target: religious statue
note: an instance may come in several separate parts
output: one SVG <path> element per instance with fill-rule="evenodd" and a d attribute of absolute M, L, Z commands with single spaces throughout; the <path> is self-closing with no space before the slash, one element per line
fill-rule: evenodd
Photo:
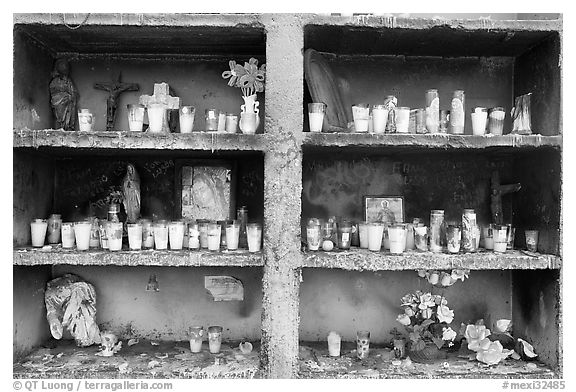
<path fill-rule="evenodd" d="M 69 75 L 70 69 L 68 61 L 63 58 L 56 60 L 52 74 L 52 79 L 49 85 L 50 98 L 50 102 L 55 118 L 55 123 L 54 128 L 59 129 L 61 128 L 68 131 L 75 131 L 77 115 L 77 110 L 78 92 L 74 84 Z"/>
<path fill-rule="evenodd" d="M 123 185 L 122 185 L 124 197 L 123 202 L 127 217 L 127 223 L 136 223 L 136 222 L 140 215 L 141 204 L 140 187 L 140 178 L 133 164 L 129 163 L 127 166 L 127 171 L 123 181 Z"/>
<path fill-rule="evenodd" d="M 121 83 L 121 75 L 119 72 L 117 80 L 116 79 L 109 83 L 95 83 L 93 88 L 106 91 L 110 94 L 107 99 L 107 114 L 106 131 L 114 131 L 114 124 L 117 107 L 120 94 L 127 91 L 139 91 L 139 85 L 135 83 Z"/>

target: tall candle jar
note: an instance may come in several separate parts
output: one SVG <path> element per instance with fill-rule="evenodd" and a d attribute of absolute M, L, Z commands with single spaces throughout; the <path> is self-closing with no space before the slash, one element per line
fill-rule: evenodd
<path fill-rule="evenodd" d="M 384 102 L 385 107 L 388 109 L 388 118 L 386 124 L 386 133 L 392 133 L 396 132 L 396 114 L 395 109 L 397 105 L 397 98 L 392 95 L 387 96 Z"/>
<path fill-rule="evenodd" d="M 506 225 L 494 225 L 493 230 L 493 248 L 494 252 L 502 253 L 506 252 L 506 249 L 508 241 L 508 237 L 507 235 L 508 229 Z"/>
<path fill-rule="evenodd" d="M 427 227 L 421 224 L 414 227 L 414 242 L 416 250 L 423 252 L 428 252 L 428 232 Z"/>
<path fill-rule="evenodd" d="M 218 121 L 217 132 L 222 133 L 226 132 L 226 112 L 222 111 L 219 111 L 218 116 Z"/>
<path fill-rule="evenodd" d="M 103 249 L 109 249 L 107 236 L 106 229 L 109 222 L 105 219 L 101 219 L 99 220 L 98 221 L 98 231 L 100 242 L 100 247 Z"/>
<path fill-rule="evenodd" d="M 453 92 L 453 97 L 451 102 L 451 106 L 449 122 L 449 133 L 454 134 L 464 134 L 465 122 L 465 94 L 463 90 L 457 90 Z"/>
<path fill-rule="evenodd" d="M 449 110 L 440 110 L 440 112 L 439 133 L 447 133 L 448 131 L 450 112 Z"/>
<path fill-rule="evenodd" d="M 197 250 L 200 249 L 200 236 L 199 227 L 198 223 L 194 222 L 190 222 L 188 226 L 188 236 L 189 240 L 188 245 L 189 249 Z"/>
<path fill-rule="evenodd" d="M 493 135 L 503 135 L 503 130 L 505 117 L 505 113 L 504 108 L 500 107 L 494 107 L 489 110 L 488 119 L 488 132 Z"/>
<path fill-rule="evenodd" d="M 141 223 L 127 223 L 128 242 L 130 250 L 142 250 L 142 227 Z"/>
<path fill-rule="evenodd" d="M 373 222 L 368 224 L 368 250 L 373 251 L 379 252 L 381 249 L 384 230 L 384 224 L 379 222 Z"/>
<path fill-rule="evenodd" d="M 248 208 L 245 206 L 241 206 L 237 211 L 236 218 L 240 225 L 239 242 L 239 248 L 247 248 L 246 226 L 248 219 Z"/>
<path fill-rule="evenodd" d="M 167 222 L 163 220 L 156 222 L 153 225 L 154 238 L 155 248 L 158 250 L 166 250 L 168 247 L 168 229 Z"/>
<path fill-rule="evenodd" d="M 189 331 L 190 341 L 190 349 L 192 353 L 197 353 L 201 352 L 202 348 L 202 344 L 204 336 L 204 330 L 202 326 L 193 326 L 195 327 L 190 327 Z"/>
<path fill-rule="evenodd" d="M 195 106 L 183 106 L 179 108 L 179 113 L 180 133 L 189 133 L 193 132 L 193 128 L 195 113 Z"/>
<path fill-rule="evenodd" d="M 91 222 L 85 221 L 81 221 L 74 224 L 74 229 L 76 244 L 76 250 L 82 251 L 89 250 L 90 235 L 91 229 Z"/>
<path fill-rule="evenodd" d="M 100 246 L 100 241 L 99 226 L 100 228 L 99 220 L 96 216 L 89 218 L 92 224 L 91 231 L 89 247 L 92 248 L 99 248 Z"/>
<path fill-rule="evenodd" d="M 360 222 L 359 222 L 358 226 L 359 236 L 359 242 L 360 248 L 364 249 L 368 249 L 368 222 L 364 221 Z"/>
<path fill-rule="evenodd" d="M 167 105 L 160 103 L 150 103 L 147 109 L 149 124 L 149 132 L 154 133 L 162 133 L 165 119 L 167 115 Z"/>
<path fill-rule="evenodd" d="M 344 250 L 350 249 L 351 243 L 351 238 L 352 226 L 350 221 L 343 220 L 338 227 L 338 248 Z"/>
<path fill-rule="evenodd" d="M 471 115 L 472 127 L 472 131 L 473 135 L 484 135 L 486 132 L 487 120 L 488 112 L 486 108 L 477 107 L 473 109 Z"/>
<path fill-rule="evenodd" d="M 483 247 L 488 250 L 492 250 L 494 249 L 493 236 L 493 232 L 494 224 L 488 224 L 482 228 Z"/>
<path fill-rule="evenodd" d="M 326 104 L 322 103 L 309 103 L 308 106 L 309 124 L 310 132 L 322 132 L 323 122 L 325 115 L 326 108 Z"/>
<path fill-rule="evenodd" d="M 370 332 L 368 331 L 357 331 L 357 358 L 360 359 L 364 359 L 368 357 L 369 356 L 370 336 Z"/>
<path fill-rule="evenodd" d="M 120 251 L 122 248 L 122 240 L 123 224 L 120 222 L 108 222 L 106 230 L 108 241 L 109 251 Z"/>
<path fill-rule="evenodd" d="M 33 247 L 43 247 L 45 242 L 48 224 L 45 219 L 36 219 L 31 222 L 31 238 Z"/>
<path fill-rule="evenodd" d="M 426 130 L 430 133 L 438 133 L 439 131 L 440 118 L 439 101 L 439 95 L 437 89 L 428 89 L 425 94 L 426 106 L 425 112 L 426 117 L 425 124 Z"/>
<path fill-rule="evenodd" d="M 475 250 L 476 226 L 476 215 L 473 209 L 464 209 L 462 215 L 462 234 L 461 246 L 465 252 L 471 252 Z"/>
<path fill-rule="evenodd" d="M 169 245 L 171 250 L 180 250 L 183 248 L 183 244 L 185 225 L 184 221 L 173 221 L 168 224 L 169 238 Z"/>
<path fill-rule="evenodd" d="M 62 247 L 66 249 L 69 249 L 74 247 L 75 243 L 74 228 L 74 224 L 71 222 L 63 222 L 61 227 Z"/>
<path fill-rule="evenodd" d="M 227 113 L 226 116 L 225 131 L 228 133 L 237 133 L 238 125 L 238 115 L 237 115 L 233 113 Z"/>
<path fill-rule="evenodd" d="M 334 357 L 338 357 L 340 356 L 341 346 L 341 336 L 337 333 L 333 331 L 332 331 L 328 334 L 327 339 L 329 355 L 329 356 Z"/>
<path fill-rule="evenodd" d="M 143 125 L 145 109 L 145 106 L 140 104 L 128 104 L 127 107 L 128 119 L 129 131 L 137 132 L 141 132 L 143 129 Z"/>
<path fill-rule="evenodd" d="M 152 223 L 149 219 L 140 219 L 138 222 L 141 224 L 142 228 L 142 237 L 143 247 L 146 249 L 152 249 L 154 246 L 154 233 Z"/>
<path fill-rule="evenodd" d="M 507 248 L 508 250 L 512 250 L 514 248 L 515 234 L 515 228 L 511 226 L 513 225 L 511 224 L 507 224 Z"/>
<path fill-rule="evenodd" d="M 221 230 L 220 242 L 220 246 L 224 248 L 226 247 L 227 238 L 226 235 L 226 227 L 229 222 L 233 222 L 232 221 L 226 220 L 218 220 L 216 223 L 220 226 Z"/>
<path fill-rule="evenodd" d="M 198 219 L 197 221 L 199 234 L 199 238 L 200 248 L 205 249 L 209 248 L 208 247 L 208 223 L 211 221 L 204 219 Z"/>
<path fill-rule="evenodd" d="M 369 114 L 369 105 L 364 103 L 360 103 L 352 106 L 352 110 L 355 132 L 360 133 L 364 133 L 368 132 Z"/>
<path fill-rule="evenodd" d="M 459 253 L 461 246 L 461 231 L 459 226 L 453 225 L 449 225 L 447 229 L 447 249 L 449 253 Z"/>
<path fill-rule="evenodd" d="M 82 132 L 88 132 L 92 131 L 93 125 L 93 114 L 91 113 L 89 109 L 80 109 L 78 113 L 79 129 Z"/>
<path fill-rule="evenodd" d="M 430 220 L 430 250 L 433 252 L 438 253 L 442 252 L 442 231 L 444 219 L 444 210 L 432 210 Z"/>
<path fill-rule="evenodd" d="M 320 229 L 321 228 L 319 219 L 315 218 L 308 219 L 306 230 L 307 246 L 309 251 L 315 251 L 319 250 L 321 236 Z"/>
<path fill-rule="evenodd" d="M 207 225 L 207 233 L 208 251 L 220 251 L 220 246 L 221 228 L 219 224 L 215 222 L 209 222 Z"/>
<path fill-rule="evenodd" d="M 415 249 L 414 228 L 414 223 L 410 223 L 406 224 L 406 239 L 405 250 L 413 250 Z"/>
<path fill-rule="evenodd" d="M 406 244 L 406 229 L 405 225 L 401 224 L 395 224 L 388 226 L 388 231 L 390 247 L 390 252 L 393 254 L 401 254 L 404 252 Z"/>
<path fill-rule="evenodd" d="M 238 250 L 239 241 L 240 225 L 238 221 L 231 221 L 226 224 L 226 246 L 228 250 Z"/>
<path fill-rule="evenodd" d="M 409 126 L 410 112 L 410 107 L 395 107 L 396 133 L 408 133 Z"/>
<path fill-rule="evenodd" d="M 220 352 L 222 340 L 222 336 L 223 328 L 220 326 L 210 326 L 208 329 L 208 333 L 209 349 L 210 353 L 214 354 L 218 354 Z"/>
<path fill-rule="evenodd" d="M 62 220 L 60 214 L 52 214 L 47 221 L 47 236 L 49 244 L 56 244 L 60 242 L 61 234 L 61 228 Z"/>
<path fill-rule="evenodd" d="M 372 110 L 372 114 L 373 132 L 377 134 L 381 134 L 385 133 L 386 129 L 386 125 L 388 118 L 388 109 L 386 105 L 380 104 L 382 105 L 373 105 Z"/>
<path fill-rule="evenodd" d="M 262 232 L 262 228 L 261 224 L 257 223 L 247 223 L 247 234 L 248 250 L 252 253 L 260 251 L 261 247 Z"/>
<path fill-rule="evenodd" d="M 528 251 L 533 252 L 537 252 L 538 239 L 539 235 L 539 231 L 537 230 L 525 230 L 525 237 L 526 247 Z"/>
<path fill-rule="evenodd" d="M 205 109 L 205 130 L 208 132 L 214 132 L 218 130 L 218 121 L 219 119 L 217 110 L 213 108 L 209 109 Z"/>

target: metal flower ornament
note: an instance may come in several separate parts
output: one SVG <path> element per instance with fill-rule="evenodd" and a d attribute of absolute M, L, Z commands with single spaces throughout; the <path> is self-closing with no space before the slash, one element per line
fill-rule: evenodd
<path fill-rule="evenodd" d="M 266 64 L 264 64 L 258 69 L 258 60 L 254 58 L 250 58 L 249 61 L 244 63 L 244 66 L 238 65 L 234 60 L 229 61 L 230 70 L 225 71 L 221 74 L 224 79 L 228 79 L 228 85 L 232 87 L 237 87 L 241 89 L 242 95 L 247 97 L 256 93 L 264 91 L 266 72 Z"/>

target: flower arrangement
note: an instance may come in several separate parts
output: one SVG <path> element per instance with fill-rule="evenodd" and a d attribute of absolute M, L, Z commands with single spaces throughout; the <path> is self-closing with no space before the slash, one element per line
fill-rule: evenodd
<path fill-rule="evenodd" d="M 505 350 L 499 340 L 492 341 L 488 338 L 491 334 L 490 330 L 486 328 L 486 326 L 482 324 L 478 325 L 467 325 L 464 335 L 468 343 L 468 349 L 476 352 L 475 359 L 488 365 L 493 365 L 497 364 L 502 360 L 513 354 L 513 350 Z"/>
<path fill-rule="evenodd" d="M 250 58 L 249 61 L 244 63 L 244 66 L 238 65 L 234 60 L 229 61 L 230 70 L 225 71 L 221 74 L 224 79 L 228 79 L 228 85 L 232 87 L 237 87 L 241 89 L 243 96 L 249 96 L 255 94 L 255 93 L 264 91 L 266 72 L 266 64 L 264 64 L 258 69 L 258 60 L 254 58 Z"/>
<path fill-rule="evenodd" d="M 433 342 L 439 350 L 447 343 L 450 347 L 458 334 L 450 326 L 454 318 L 454 311 L 448 307 L 448 302 L 443 295 L 417 290 L 413 293 L 409 293 L 402 297 L 401 303 L 404 313 L 398 315 L 397 321 L 405 327 L 408 333 L 411 351 L 419 351 L 424 349 L 429 342 Z M 463 280 L 469 276 L 469 270 L 460 270 L 454 269 L 450 273 L 431 270 L 419 270 L 418 275 L 422 278 L 426 278 L 432 286 L 446 287 L 451 286 L 459 280 Z"/>

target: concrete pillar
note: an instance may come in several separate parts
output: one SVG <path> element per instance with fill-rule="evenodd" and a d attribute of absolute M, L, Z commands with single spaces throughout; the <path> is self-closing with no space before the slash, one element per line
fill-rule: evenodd
<path fill-rule="evenodd" d="M 265 260 L 263 280 L 262 349 L 261 354 L 264 376 L 270 378 L 293 378 L 297 373 L 299 309 L 299 268 L 302 258 L 300 247 L 300 226 L 302 178 L 303 78 L 303 31 L 299 15 L 263 15 L 267 35 L 266 113 L 265 124 L 268 141 L 265 154 L 264 190 Z"/>

